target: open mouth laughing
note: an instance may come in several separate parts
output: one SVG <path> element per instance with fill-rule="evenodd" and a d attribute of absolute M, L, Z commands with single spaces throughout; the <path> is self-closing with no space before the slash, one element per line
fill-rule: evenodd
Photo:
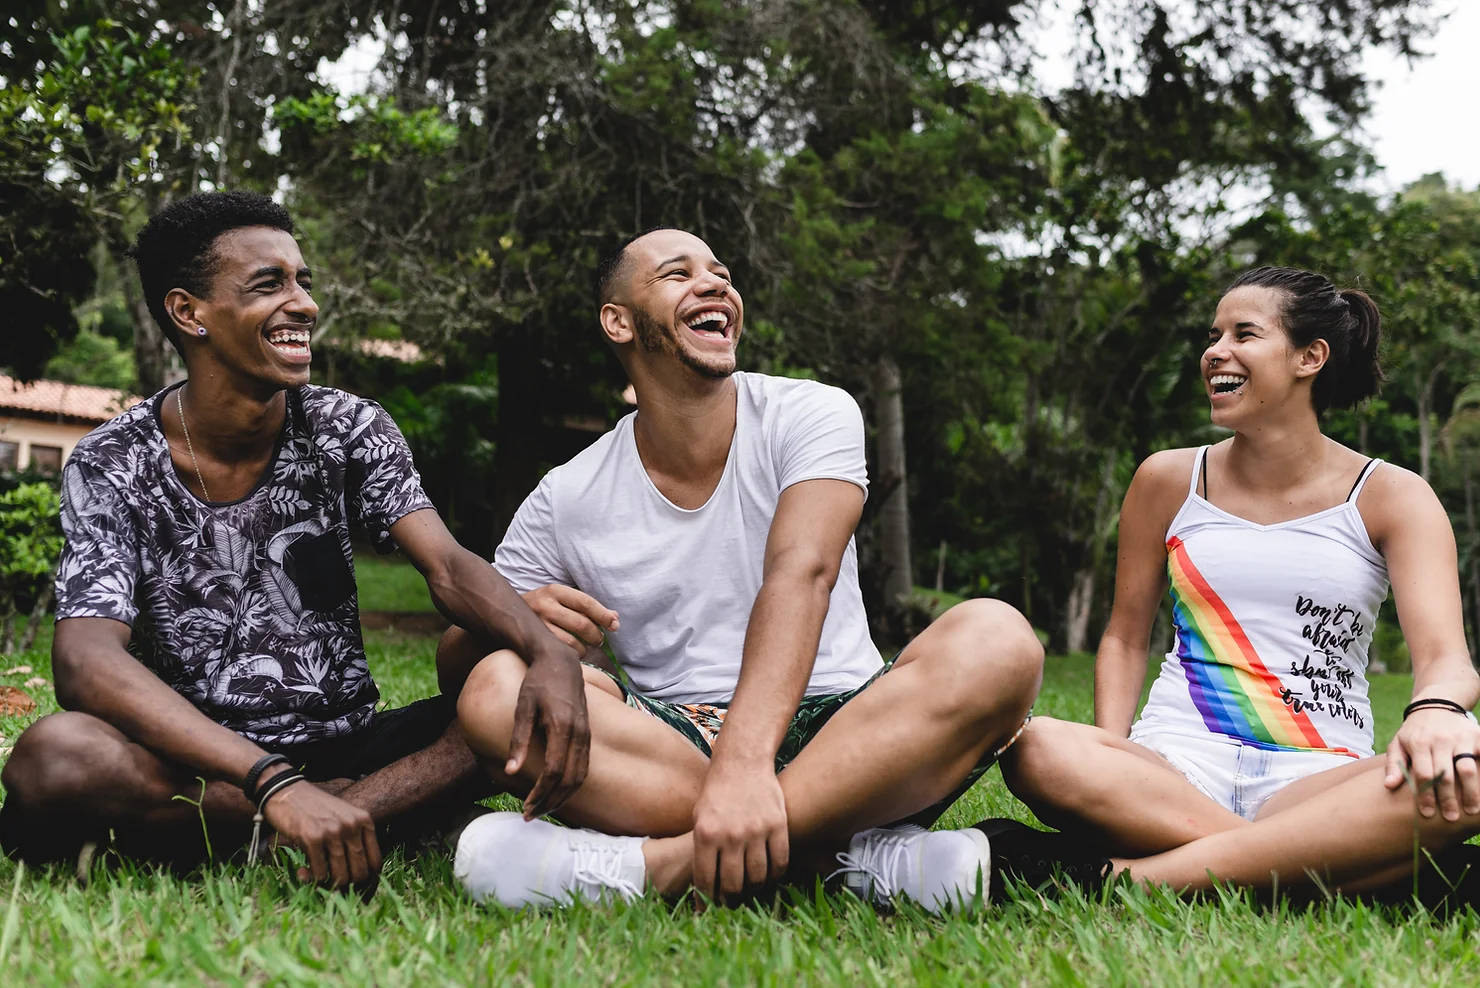
<path fill-rule="evenodd" d="M 309 327 L 283 326 L 272 329 L 265 334 L 268 344 L 279 353 L 290 360 L 297 362 L 308 360 L 311 354 L 310 346 L 311 332 Z"/>
<path fill-rule="evenodd" d="M 692 333 L 702 339 L 720 342 L 731 340 L 734 318 L 732 312 L 726 307 L 716 307 L 712 306 L 700 309 L 683 317 L 682 321 Z"/>
<path fill-rule="evenodd" d="M 1221 373 L 1212 375 L 1209 379 L 1209 383 L 1215 396 L 1234 393 L 1243 387 L 1247 380 L 1246 376 L 1234 374 Z"/>

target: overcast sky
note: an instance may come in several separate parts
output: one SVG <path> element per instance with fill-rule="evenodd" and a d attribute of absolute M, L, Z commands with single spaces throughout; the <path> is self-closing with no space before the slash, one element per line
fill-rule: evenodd
<path fill-rule="evenodd" d="M 1368 125 L 1369 140 L 1386 171 L 1384 187 L 1397 188 L 1435 170 L 1470 189 L 1480 186 L 1480 0 L 1448 0 L 1439 7 L 1452 12 L 1435 37 L 1422 46 L 1434 54 L 1411 65 L 1384 52 L 1369 54 L 1366 65 L 1372 77 L 1383 82 L 1375 97 L 1375 111 Z"/>

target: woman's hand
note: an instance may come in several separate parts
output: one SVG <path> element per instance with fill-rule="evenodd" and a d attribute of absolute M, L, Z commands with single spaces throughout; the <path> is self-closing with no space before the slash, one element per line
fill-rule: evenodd
<path fill-rule="evenodd" d="M 1428 708 L 1416 710 L 1406 718 L 1387 750 L 1385 784 L 1389 790 L 1395 790 L 1403 783 L 1406 765 L 1417 791 L 1419 811 L 1426 818 L 1440 811 L 1445 821 L 1459 821 L 1462 806 L 1465 814 L 1480 814 L 1480 768 L 1474 756 L 1480 753 L 1480 725 L 1453 710 Z"/>

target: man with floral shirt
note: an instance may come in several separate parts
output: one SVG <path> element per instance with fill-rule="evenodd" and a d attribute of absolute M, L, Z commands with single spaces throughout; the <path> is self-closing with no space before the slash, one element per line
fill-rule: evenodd
<path fill-rule="evenodd" d="M 151 313 L 184 357 L 189 377 L 106 424 L 80 442 L 63 472 L 63 524 L 68 538 L 59 569 L 53 667 L 57 696 L 66 711 L 40 719 L 19 738 L 3 775 L 8 798 L 0 812 L 0 845 L 33 859 L 62 858 L 112 834 L 121 852 L 180 861 L 203 849 L 201 814 L 216 848 L 245 837 L 254 820 L 305 852 L 310 866 L 299 875 L 341 886 L 373 879 L 382 863 L 377 824 L 427 820 L 490 791 L 454 721 L 454 700 L 469 669 L 444 661 L 437 670 L 444 695 L 381 711 L 360 634 L 350 541 L 351 527 L 403 550 L 424 575 L 438 608 L 459 625 L 528 659 L 532 671 L 515 742 L 539 729 L 548 747 L 570 752 L 542 773 L 528 800 L 532 813 L 554 810 L 585 776 L 588 739 L 583 681 L 576 652 L 559 641 L 487 563 L 456 544 L 426 497 L 399 429 L 376 403 L 307 382 L 317 309 L 289 215 L 266 196 L 217 192 L 173 202 L 140 232 L 134 252 Z"/>

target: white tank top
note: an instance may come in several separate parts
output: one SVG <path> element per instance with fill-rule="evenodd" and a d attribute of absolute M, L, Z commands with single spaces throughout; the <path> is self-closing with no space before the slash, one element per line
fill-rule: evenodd
<path fill-rule="evenodd" d="M 1373 726 L 1365 671 L 1375 620 L 1389 589 L 1386 562 L 1373 545 L 1355 502 L 1379 460 L 1367 463 L 1344 503 L 1313 514 L 1272 525 L 1260 525 L 1224 511 L 1197 494 L 1199 478 L 1205 468 L 1207 446 L 1196 457 L 1189 493 L 1166 535 L 1175 638 L 1133 734 L 1155 732 L 1221 735 L 1236 743 L 1277 750 L 1318 750 L 1364 757 L 1372 755 Z"/>

